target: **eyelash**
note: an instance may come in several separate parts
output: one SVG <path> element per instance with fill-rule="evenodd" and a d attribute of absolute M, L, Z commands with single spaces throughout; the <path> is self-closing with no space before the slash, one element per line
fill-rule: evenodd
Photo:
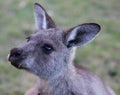
<path fill-rule="evenodd" d="M 53 53 L 51 52 L 54 51 L 53 47 L 52 46 L 48 44 L 44 44 L 42 47 L 42 51 L 47 54 Z"/>
<path fill-rule="evenodd" d="M 28 36 L 27 38 L 26 36 L 27 42 L 29 42 L 30 38 L 30 36 Z"/>

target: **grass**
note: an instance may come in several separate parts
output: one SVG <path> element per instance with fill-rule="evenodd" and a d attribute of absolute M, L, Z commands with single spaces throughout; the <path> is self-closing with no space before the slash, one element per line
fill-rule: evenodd
<path fill-rule="evenodd" d="M 101 33 L 97 37 L 93 42 L 85 46 L 81 47 L 78 48 L 75 60 L 75 63 L 79 63 L 82 64 L 98 74 L 104 81 L 104 82 L 112 87 L 118 95 L 120 94 L 120 56 L 119 58 L 120 50 L 120 45 L 119 41 L 120 33 L 120 11 L 119 13 L 120 7 L 120 1 L 118 0 L 89 0 L 91 1 L 85 0 L 58 0 L 60 1 L 54 0 L 31 0 L 33 1 L 27 0 L 1 0 L 0 3 L 0 57 L 0 94 L 3 95 L 23 95 L 24 92 L 33 84 L 34 84 L 35 78 L 30 74 L 26 72 L 17 70 L 13 67 L 7 62 L 6 57 L 9 52 L 10 49 L 15 46 L 24 41 L 26 35 L 28 35 L 34 31 L 35 31 L 34 19 L 33 10 L 33 6 L 34 2 L 38 2 L 42 4 L 47 10 L 48 12 L 56 22 L 62 29 L 66 29 L 70 27 L 72 27 L 78 24 L 88 22 L 94 22 L 99 23 L 102 27 Z"/>

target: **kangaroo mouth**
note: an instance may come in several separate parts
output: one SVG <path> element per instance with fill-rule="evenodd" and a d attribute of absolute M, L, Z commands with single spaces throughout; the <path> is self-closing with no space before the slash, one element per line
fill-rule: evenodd
<path fill-rule="evenodd" d="M 18 69 L 22 69 L 27 70 L 29 69 L 21 64 L 23 63 L 17 63 L 11 62 L 11 65 Z"/>
<path fill-rule="evenodd" d="M 8 54 L 7 58 L 8 60 L 11 64 L 12 65 L 15 67 L 19 69 L 21 68 L 21 64 L 20 64 L 17 62 L 19 61 L 14 58 L 9 55 L 11 54 Z"/>
<path fill-rule="evenodd" d="M 21 64 L 22 59 L 20 60 L 18 60 L 10 56 L 10 54 L 8 54 L 7 59 L 11 64 L 13 66 L 18 69 L 26 69 L 26 67 L 23 67 L 22 62 Z"/>
<path fill-rule="evenodd" d="M 22 69 L 23 68 L 21 64 L 19 63 L 17 63 L 11 62 L 11 65 L 18 69 Z"/>

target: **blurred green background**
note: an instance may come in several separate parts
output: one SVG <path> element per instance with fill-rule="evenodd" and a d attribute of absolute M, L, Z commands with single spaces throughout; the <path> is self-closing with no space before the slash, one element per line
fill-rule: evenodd
<path fill-rule="evenodd" d="M 6 57 L 9 52 L 10 49 L 22 42 L 25 41 L 25 37 L 36 30 L 35 28 L 33 10 L 33 5 L 35 2 L 39 2 L 48 12 L 56 22 L 62 29 L 66 29 L 74 26 L 81 23 L 89 22 L 93 22 L 98 23 L 101 25 L 102 29 L 99 35 L 94 41 L 89 44 L 85 46 L 81 47 L 78 48 L 75 60 L 75 63 L 79 63 L 82 64 L 90 69 L 102 78 L 106 84 L 110 85 L 115 91 L 118 95 L 120 95 L 120 41 L 120 0 L 0 0 L 0 95 L 23 95 L 26 90 L 34 84 L 35 80 L 35 79 L 34 75 L 27 73 L 28 72 L 18 70 L 12 66 L 10 64 L 7 60 Z"/>

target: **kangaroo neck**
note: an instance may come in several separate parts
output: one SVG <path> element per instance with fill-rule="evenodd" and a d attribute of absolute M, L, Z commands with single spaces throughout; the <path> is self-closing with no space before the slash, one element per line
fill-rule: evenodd
<path fill-rule="evenodd" d="M 61 74 L 61 75 L 54 78 L 48 81 L 49 86 L 51 87 L 51 91 L 52 95 L 72 95 L 72 93 L 70 89 L 72 87 L 70 87 L 72 84 L 72 79 L 75 73 L 73 73 L 74 71 L 74 69 L 71 69 L 72 66 L 68 68 L 64 71 L 65 72 Z"/>

